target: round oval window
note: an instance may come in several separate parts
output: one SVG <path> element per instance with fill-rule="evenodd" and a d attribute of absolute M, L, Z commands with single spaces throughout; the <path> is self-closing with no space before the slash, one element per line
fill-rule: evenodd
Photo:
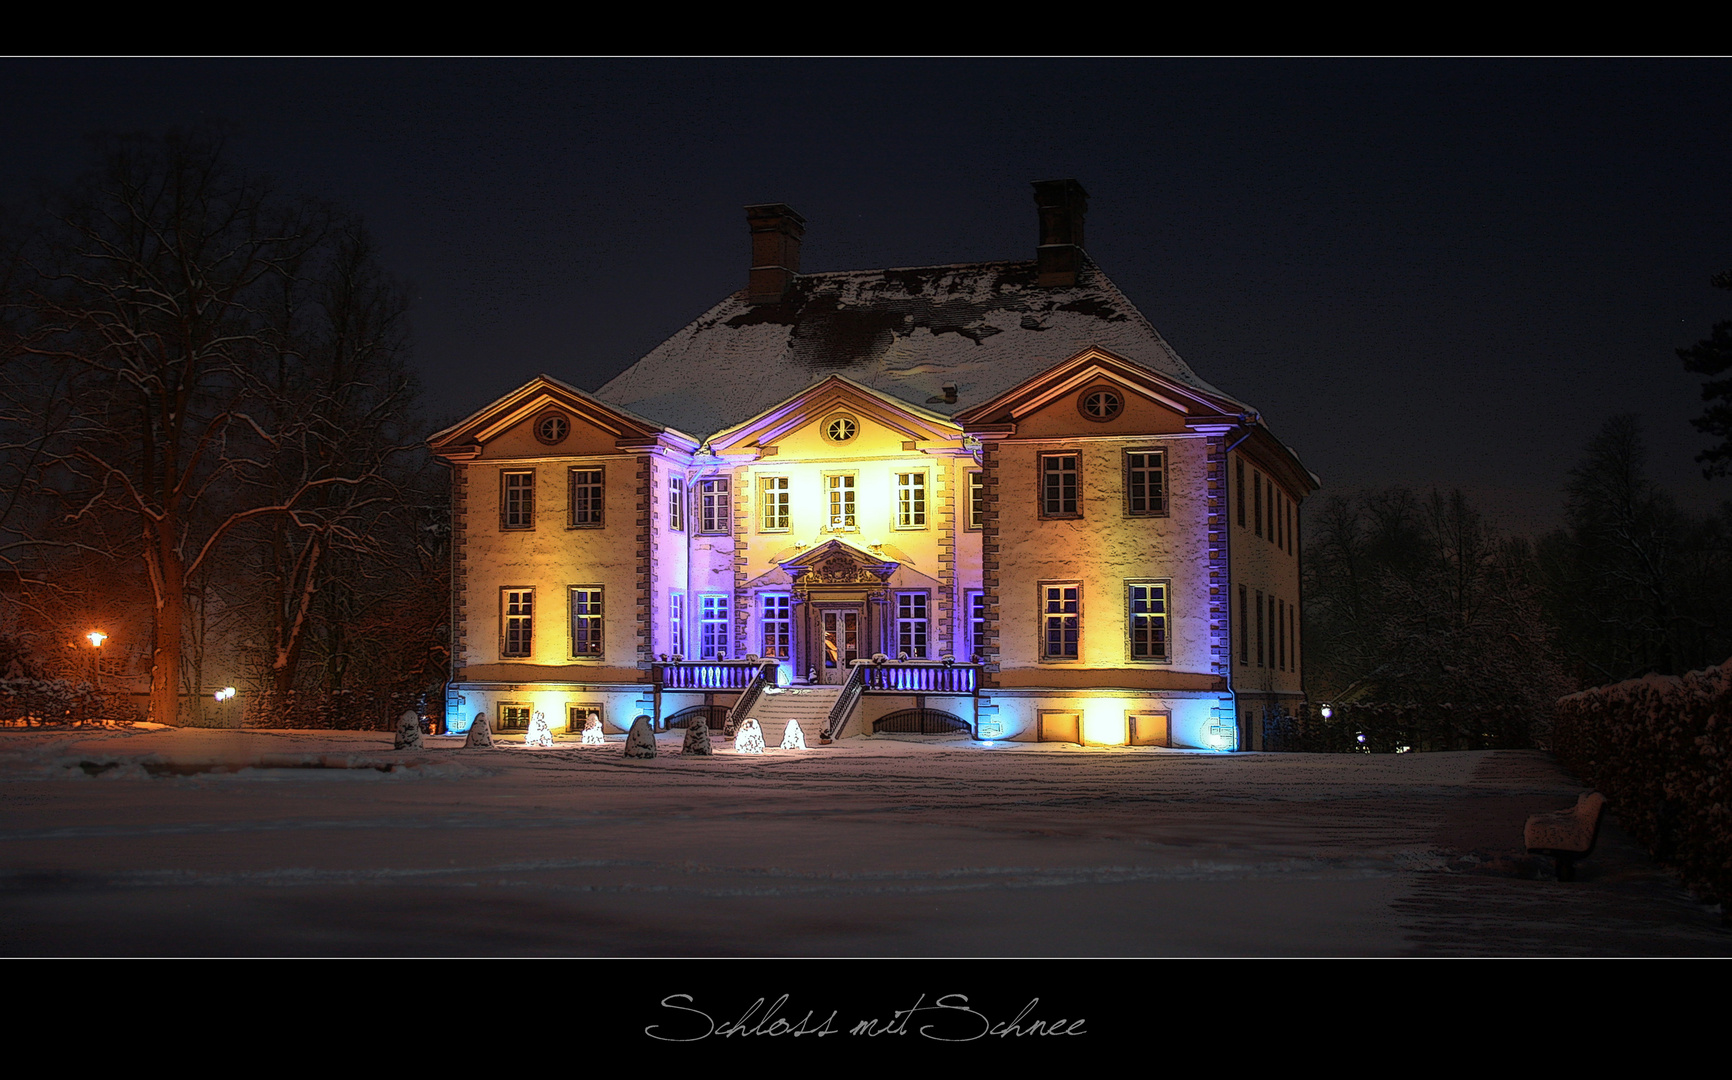
<path fill-rule="evenodd" d="M 1086 417 L 1100 421 L 1108 420 L 1117 415 L 1122 409 L 1122 400 L 1115 391 L 1101 389 L 1086 392 L 1081 399 L 1081 410 Z"/>
<path fill-rule="evenodd" d="M 567 418 L 557 413 L 550 413 L 538 418 L 535 427 L 535 434 L 539 441 L 550 445 L 560 443 L 569 434 L 570 426 Z"/>
<path fill-rule="evenodd" d="M 827 422 L 825 430 L 826 437 L 835 442 L 845 442 L 851 439 L 857 434 L 858 428 L 856 421 L 848 417 L 834 417 Z"/>

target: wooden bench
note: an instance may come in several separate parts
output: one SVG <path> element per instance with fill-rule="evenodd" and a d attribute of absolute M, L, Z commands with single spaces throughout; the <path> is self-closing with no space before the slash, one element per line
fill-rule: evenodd
<path fill-rule="evenodd" d="M 1597 791 L 1580 795 L 1574 808 L 1529 816 L 1523 832 L 1528 853 L 1548 856 L 1556 861 L 1558 881 L 1574 881 L 1574 862 L 1591 854 L 1595 844 L 1605 800 Z"/>

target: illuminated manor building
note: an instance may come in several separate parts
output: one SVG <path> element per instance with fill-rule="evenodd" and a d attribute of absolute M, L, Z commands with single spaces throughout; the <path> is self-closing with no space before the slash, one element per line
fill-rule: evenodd
<path fill-rule="evenodd" d="M 752 259 L 745 284 L 591 395 L 544 374 L 428 440 L 453 476 L 453 651 L 446 725 L 461 732 L 483 711 L 497 731 L 524 727 L 541 711 L 557 730 L 580 730 L 592 716 L 617 733 L 642 714 L 663 727 L 758 717 L 773 746 L 790 719 L 803 725 L 808 743 L 883 732 L 972 734 L 976 739 L 1259 748 L 1265 717 L 1302 699 L 1299 504 L 1319 483 L 1251 408 L 1197 376 L 1084 252 L 1086 193 L 1074 180 L 1035 183 L 1040 239 L 1034 260 L 800 274 L 803 219 L 784 204 L 747 207 Z"/>

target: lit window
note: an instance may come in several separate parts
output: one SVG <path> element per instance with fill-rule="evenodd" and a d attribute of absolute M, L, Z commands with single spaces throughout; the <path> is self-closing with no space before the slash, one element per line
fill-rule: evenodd
<path fill-rule="evenodd" d="M 701 641 L 701 658 L 707 660 L 727 659 L 729 651 L 730 621 L 730 598 L 725 595 L 703 595 L 701 599 L 700 619 Z"/>
<path fill-rule="evenodd" d="M 501 657 L 530 657 L 533 651 L 533 623 L 534 589 L 503 589 L 501 598 L 502 614 Z"/>
<path fill-rule="evenodd" d="M 684 532 L 684 498 L 685 492 L 684 477 L 671 475 L 667 479 L 668 518 L 670 531 Z"/>
<path fill-rule="evenodd" d="M 984 592 L 976 590 L 966 593 L 969 616 L 969 627 L 970 659 L 980 655 L 985 642 L 986 630 L 986 606 Z"/>
<path fill-rule="evenodd" d="M 787 659 L 791 654 L 791 635 L 790 596 L 786 594 L 765 594 L 760 597 L 762 638 L 761 656 Z"/>
<path fill-rule="evenodd" d="M 1046 517 L 1079 517 L 1079 469 L 1080 455 L 1073 453 L 1041 455 L 1042 488 L 1041 499 L 1041 516 Z"/>
<path fill-rule="evenodd" d="M 772 532 L 788 531 L 790 527 L 790 481 L 788 477 L 760 477 L 761 531 Z"/>
<path fill-rule="evenodd" d="M 1167 512 L 1165 454 L 1163 449 L 1129 451 L 1125 454 L 1127 513 L 1136 516 L 1164 516 Z"/>
<path fill-rule="evenodd" d="M 570 588 L 571 652 L 572 657 L 600 657 L 602 652 L 603 611 L 601 586 L 574 586 Z"/>
<path fill-rule="evenodd" d="M 499 716 L 498 729 L 502 731 L 527 731 L 531 720 L 531 708 L 530 704 L 512 703 L 502 703 L 499 707 Z"/>
<path fill-rule="evenodd" d="M 983 529 L 985 508 L 984 474 L 978 470 L 968 473 L 968 488 L 969 494 L 968 515 L 966 528 L 970 530 L 978 530 Z"/>
<path fill-rule="evenodd" d="M 825 476 L 828 502 L 829 528 L 834 531 L 856 529 L 855 475 L 851 474 L 833 474 Z"/>
<path fill-rule="evenodd" d="M 1131 660 L 1164 661 L 1170 659 L 1168 641 L 1169 613 L 1167 607 L 1168 585 L 1164 583 L 1129 583 L 1127 599 Z"/>
<path fill-rule="evenodd" d="M 599 468 L 589 469 L 570 469 L 568 482 L 570 511 L 569 522 L 570 527 L 601 527 L 603 523 L 603 471 Z"/>
<path fill-rule="evenodd" d="M 535 474 L 533 470 L 502 472 L 501 477 L 501 529 L 529 529 L 534 527 L 534 500 Z"/>
<path fill-rule="evenodd" d="M 684 630 L 684 610 L 685 594 L 681 592 L 671 592 L 669 607 L 670 647 L 672 655 L 684 657 L 686 652 Z"/>
<path fill-rule="evenodd" d="M 898 655 L 905 654 L 912 659 L 926 659 L 928 655 L 928 598 L 926 593 L 897 593 L 897 625 Z"/>
<path fill-rule="evenodd" d="M 727 478 L 712 478 L 699 481 L 700 513 L 700 532 L 706 534 L 731 534 L 731 483 Z"/>
<path fill-rule="evenodd" d="M 922 472 L 896 474 L 898 497 L 897 528 L 924 528 L 926 524 L 926 474 Z"/>
<path fill-rule="evenodd" d="M 1076 659 L 1079 655 L 1080 629 L 1080 583 L 1042 585 L 1043 611 L 1043 627 L 1042 658 L 1054 660 Z"/>

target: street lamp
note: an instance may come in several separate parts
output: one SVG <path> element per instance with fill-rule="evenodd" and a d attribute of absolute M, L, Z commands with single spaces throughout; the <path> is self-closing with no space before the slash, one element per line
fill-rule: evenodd
<path fill-rule="evenodd" d="M 93 660 L 93 684 L 99 682 L 101 647 L 107 636 L 103 631 L 93 630 L 87 633 L 86 638 L 94 649 Z"/>

